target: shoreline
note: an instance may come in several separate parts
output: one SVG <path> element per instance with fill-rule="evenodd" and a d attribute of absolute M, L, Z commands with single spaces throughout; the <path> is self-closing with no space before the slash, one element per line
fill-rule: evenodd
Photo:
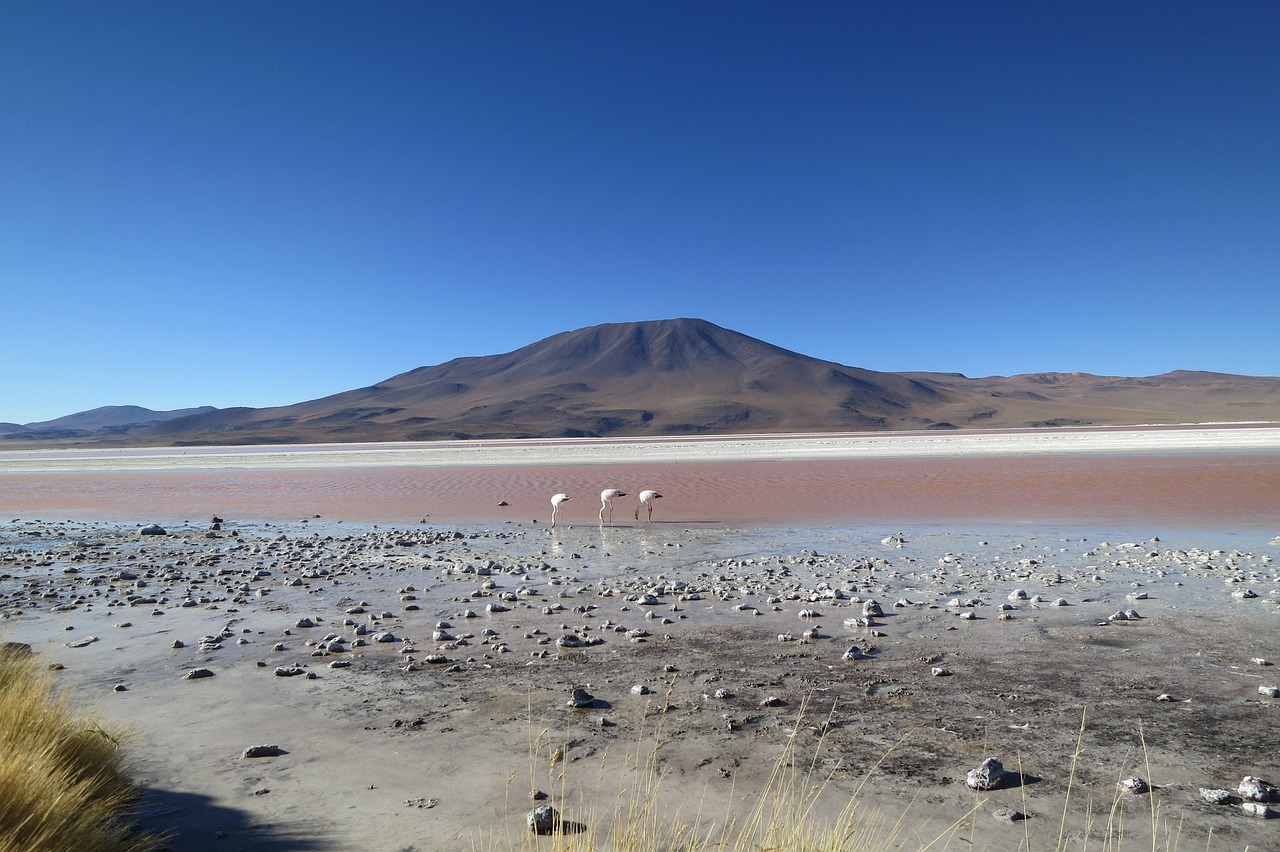
<path fill-rule="evenodd" d="M 159 471 L 168 470 L 514 466 L 572 464 L 672 464 L 693 461 L 863 460 L 968 457 L 1222 453 L 1280 453 L 1280 427 L 1275 424 L 1227 424 L 1210 426 L 969 431 L 958 432 L 858 433 L 614 439 L 530 439 L 491 441 L 450 441 L 423 443 L 278 445 L 94 449 L 0 450 L 0 475 L 22 473 Z"/>

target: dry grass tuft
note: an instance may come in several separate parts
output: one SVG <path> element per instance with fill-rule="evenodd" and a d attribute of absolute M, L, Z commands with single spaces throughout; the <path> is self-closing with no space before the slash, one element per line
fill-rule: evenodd
<path fill-rule="evenodd" d="M 137 796 L 118 769 L 120 736 L 71 711 L 66 694 L 58 694 L 47 671 L 42 670 L 34 657 L 0 653 L 0 852 L 149 852 L 160 847 L 157 839 L 133 834 L 120 817 Z"/>

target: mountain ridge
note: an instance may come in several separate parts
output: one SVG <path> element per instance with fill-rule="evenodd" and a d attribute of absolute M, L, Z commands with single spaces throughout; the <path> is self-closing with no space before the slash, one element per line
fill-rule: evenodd
<path fill-rule="evenodd" d="M 127 423 L 126 406 L 95 409 L 102 424 L 98 431 L 87 430 L 93 411 L 56 419 L 53 431 L 26 427 L 3 435 L 7 444 L 45 440 L 111 445 L 169 444 L 174 445 L 561 437 L 612 437 L 787 432 L 829 432 L 1239 421 L 1280 421 L 1280 379 L 1183 370 L 1150 377 L 1097 376 L 1085 373 L 1039 373 L 971 378 L 955 373 L 888 373 L 847 366 L 791 351 L 697 318 L 603 324 L 556 334 L 506 353 L 456 358 L 438 365 L 417 367 L 375 383 L 312 400 L 266 408 L 184 409 L 172 412 L 136 411 L 147 422 Z"/>

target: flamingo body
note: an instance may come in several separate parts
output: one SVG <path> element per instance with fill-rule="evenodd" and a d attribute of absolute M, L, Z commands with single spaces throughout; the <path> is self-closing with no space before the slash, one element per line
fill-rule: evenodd
<path fill-rule="evenodd" d="M 556 524 L 556 518 L 559 507 L 570 499 L 569 495 L 562 493 L 557 493 L 551 497 L 552 510 L 551 527 L 554 528 Z"/>
<path fill-rule="evenodd" d="M 612 510 L 612 501 L 617 498 L 627 496 L 626 492 L 616 489 L 611 488 L 601 491 L 601 507 L 599 515 L 601 527 L 606 524 L 606 509 L 608 513 L 608 523 L 611 524 Z"/>
<path fill-rule="evenodd" d="M 639 521 L 639 514 L 642 509 L 647 509 L 647 521 L 651 523 L 654 500 L 664 496 L 655 490 L 644 490 L 638 495 L 640 503 L 636 508 L 634 514 L 635 519 Z"/>

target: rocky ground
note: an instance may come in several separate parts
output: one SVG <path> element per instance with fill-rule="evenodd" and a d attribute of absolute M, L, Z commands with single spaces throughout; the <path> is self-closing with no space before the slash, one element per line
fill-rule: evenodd
<path fill-rule="evenodd" d="M 162 521 L 159 526 L 17 520 L 0 527 L 1 638 L 31 645 L 96 713 L 134 730 L 129 765 L 145 791 L 140 818 L 145 827 L 173 833 L 172 849 L 260 850 L 498 848 L 523 835 L 535 790 L 574 827 L 607 832 L 631 790 L 652 785 L 653 808 L 705 829 L 749 808 L 785 755 L 794 754 L 803 786 L 825 781 L 817 813 L 834 815 L 854 796 L 864 821 L 890 829 L 905 811 L 897 842 L 910 849 L 951 833 L 978 848 L 1053 848 L 1062 833 L 1076 846 L 1119 838 L 1138 847 L 1203 848 L 1273 848 L 1280 844 L 1280 820 L 1258 818 L 1280 805 L 1251 803 L 1237 789 L 1246 775 L 1279 782 L 1280 663 L 1280 540 L 1261 534 L 1147 532 L 1140 536 L 1073 529 L 688 529 L 676 524 L 460 527 L 351 525 L 314 518 L 290 523 Z M 993 790 L 971 790 L 965 775 L 991 756 L 1006 770 Z M 1117 784 L 1140 776 L 1150 792 L 1124 792 Z M 1228 791 L 1225 802 L 1207 802 L 1201 789 Z"/>

